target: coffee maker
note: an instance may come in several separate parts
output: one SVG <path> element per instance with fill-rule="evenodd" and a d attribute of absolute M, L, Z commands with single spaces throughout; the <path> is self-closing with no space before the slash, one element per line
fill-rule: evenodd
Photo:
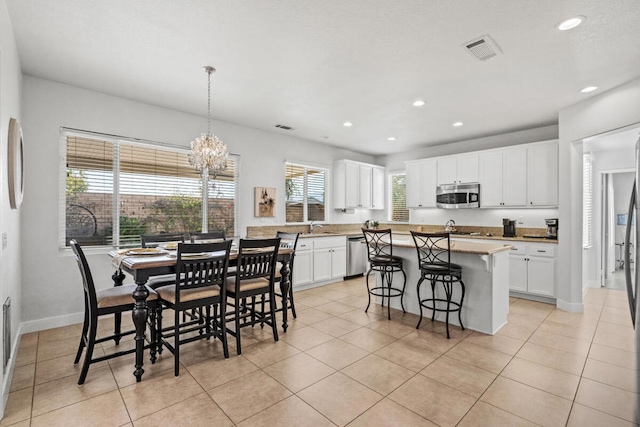
<path fill-rule="evenodd" d="M 557 218 L 553 219 L 545 219 L 545 224 L 546 222 L 547 229 L 545 237 L 549 239 L 557 240 L 558 220 Z"/>
<path fill-rule="evenodd" d="M 515 220 L 503 219 L 503 237 L 516 237 L 516 222 Z"/>

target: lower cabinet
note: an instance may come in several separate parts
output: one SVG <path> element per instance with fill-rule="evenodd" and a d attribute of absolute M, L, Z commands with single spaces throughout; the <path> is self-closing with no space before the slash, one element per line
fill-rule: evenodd
<path fill-rule="evenodd" d="M 346 273 L 346 237 L 338 236 L 330 237 L 306 238 L 299 239 L 296 251 L 293 273 L 293 288 L 302 286 L 325 282 L 342 280 Z"/>
<path fill-rule="evenodd" d="M 522 293 L 551 297 L 555 296 L 555 244 L 538 244 L 512 243 L 513 247 L 510 253 L 509 266 L 509 282 L 510 290 Z"/>

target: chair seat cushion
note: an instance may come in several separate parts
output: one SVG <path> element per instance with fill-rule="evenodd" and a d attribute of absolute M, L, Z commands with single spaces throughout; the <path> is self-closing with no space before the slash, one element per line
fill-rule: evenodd
<path fill-rule="evenodd" d="M 460 265 L 452 263 L 421 263 L 420 268 L 423 272 L 431 274 L 461 274 L 462 268 Z"/>
<path fill-rule="evenodd" d="M 264 288 L 267 292 L 269 288 L 269 280 L 264 278 L 256 278 L 252 279 L 242 280 L 240 283 L 240 287 L 239 291 L 242 292 Z M 235 293 L 236 279 L 235 277 L 229 277 L 226 282 L 227 292 Z"/>
<path fill-rule="evenodd" d="M 96 292 L 97 302 L 97 307 L 100 308 L 116 307 L 121 305 L 134 304 L 135 301 L 132 295 L 137 287 L 134 283 L 129 285 L 116 286 L 102 290 Z M 154 290 L 147 286 L 149 293 L 146 301 L 157 300 L 159 295 Z"/>
<path fill-rule="evenodd" d="M 387 264 L 402 265 L 403 261 L 403 258 L 398 256 L 380 255 L 376 255 L 378 256 L 372 256 L 370 260 L 371 263 L 375 265 L 376 264 Z"/>
<path fill-rule="evenodd" d="M 197 288 L 180 290 L 180 301 L 183 302 L 196 301 L 194 300 L 213 298 L 219 296 L 221 291 L 220 286 L 215 285 Z M 170 303 L 175 304 L 176 300 L 176 289 L 175 284 L 171 284 L 155 289 L 161 299 Z"/>

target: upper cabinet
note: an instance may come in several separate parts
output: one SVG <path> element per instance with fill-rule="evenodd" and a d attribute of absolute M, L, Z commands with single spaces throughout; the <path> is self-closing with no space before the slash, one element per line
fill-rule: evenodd
<path fill-rule="evenodd" d="M 333 180 L 333 205 L 335 209 L 359 208 L 374 209 L 384 209 L 384 188 L 385 178 L 384 168 L 374 165 L 346 160 L 334 161 Z"/>
<path fill-rule="evenodd" d="M 525 147 L 511 147 L 503 149 L 490 150 L 479 153 L 480 207 L 526 207 L 527 171 L 527 152 Z"/>
<path fill-rule="evenodd" d="M 533 144 L 527 148 L 528 169 L 528 201 L 530 206 L 549 207 L 557 206 L 558 202 L 558 145 L 556 141 L 549 141 L 543 143 Z"/>
<path fill-rule="evenodd" d="M 479 182 L 480 186 L 480 208 L 495 208 L 556 207 L 558 203 L 558 142 L 554 140 L 449 156 L 417 160 L 406 162 L 407 187 L 406 203 L 408 208 L 437 207 L 435 194 L 437 185 Z"/>
<path fill-rule="evenodd" d="M 419 208 L 436 207 L 437 163 L 436 159 L 425 159 L 423 160 L 406 162 L 406 204 L 407 208 Z"/>
<path fill-rule="evenodd" d="M 478 182 L 479 176 L 479 158 L 478 153 L 467 153 L 459 155 L 448 156 L 437 158 L 437 185 L 450 184 L 458 184 Z"/>

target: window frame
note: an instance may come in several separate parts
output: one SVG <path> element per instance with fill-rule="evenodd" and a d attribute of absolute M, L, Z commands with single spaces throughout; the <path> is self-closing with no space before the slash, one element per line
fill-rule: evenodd
<path fill-rule="evenodd" d="M 389 208 L 387 211 L 387 218 L 388 222 L 392 223 L 401 224 L 409 224 L 411 219 L 411 210 L 406 207 L 406 177 L 407 173 L 406 170 L 400 170 L 387 173 L 388 193 L 387 191 L 388 204 Z M 393 221 L 393 209 L 394 208 L 393 201 L 393 188 L 392 181 L 394 176 L 398 176 L 403 174 L 405 177 L 405 208 L 407 212 L 407 221 Z"/>
<path fill-rule="evenodd" d="M 284 205 L 284 219 L 285 225 L 309 224 L 313 221 L 315 223 L 324 224 L 330 221 L 329 215 L 330 199 L 331 195 L 329 191 L 331 187 L 330 182 L 332 172 L 331 168 L 324 165 L 314 164 L 306 162 L 284 160 L 284 184 L 285 190 Z M 300 167 L 304 169 L 303 200 L 303 221 L 299 222 L 287 222 L 287 202 L 286 191 L 287 169 L 288 166 Z M 324 219 L 321 221 L 308 219 L 308 188 L 307 173 L 308 169 L 319 170 L 325 172 L 324 193 Z"/>
<path fill-rule="evenodd" d="M 69 137 L 75 137 L 91 139 L 108 142 L 118 146 L 114 151 L 112 173 L 113 171 L 113 191 L 112 195 L 113 201 L 112 219 L 113 225 L 113 245 L 92 245 L 85 248 L 91 250 L 100 250 L 122 247 L 119 234 L 120 224 L 117 220 L 121 212 L 119 208 L 121 195 L 119 191 L 120 169 L 120 144 L 141 146 L 146 148 L 172 151 L 187 154 L 190 148 L 180 145 L 120 136 L 76 129 L 61 127 L 59 143 L 59 183 L 58 206 L 59 211 L 58 232 L 58 246 L 60 250 L 67 250 L 71 248 L 66 243 L 66 210 L 67 196 L 66 192 L 67 174 L 67 145 Z M 235 162 L 235 168 L 233 178 L 234 185 L 233 222 L 234 220 L 233 235 L 237 234 L 238 224 L 238 213 L 240 162 L 240 155 L 228 154 L 229 159 Z M 202 202 L 202 228 L 203 232 L 208 229 L 209 219 L 208 215 L 209 189 L 208 183 L 214 178 L 203 179 L 201 174 L 202 192 L 199 197 Z"/>

